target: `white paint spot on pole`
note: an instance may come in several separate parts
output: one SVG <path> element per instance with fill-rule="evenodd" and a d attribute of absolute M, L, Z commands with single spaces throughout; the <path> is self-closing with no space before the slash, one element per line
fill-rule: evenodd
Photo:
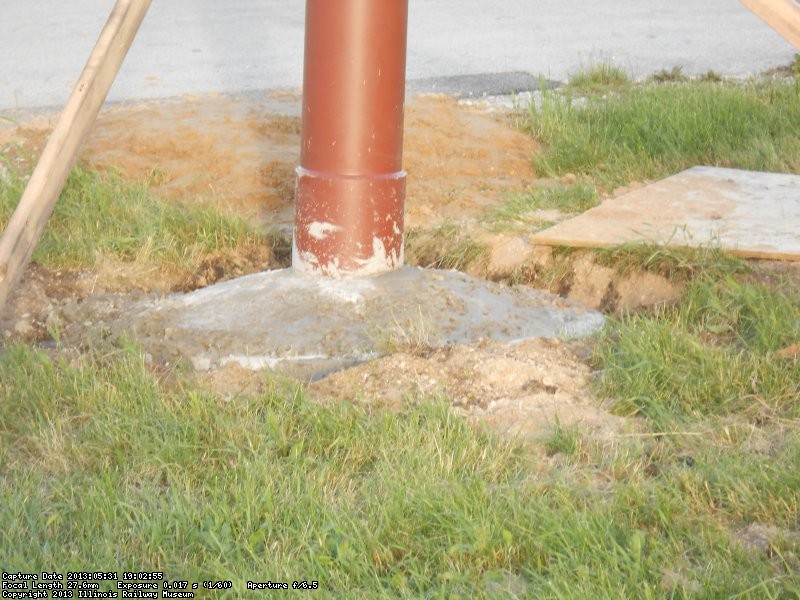
<path fill-rule="evenodd" d="M 323 240 L 329 236 L 330 234 L 342 231 L 342 227 L 326 222 L 313 222 L 307 226 L 308 234 L 315 239 L 319 240 Z"/>

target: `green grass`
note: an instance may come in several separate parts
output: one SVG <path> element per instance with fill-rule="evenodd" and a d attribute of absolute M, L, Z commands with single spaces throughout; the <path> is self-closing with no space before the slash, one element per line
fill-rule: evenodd
<path fill-rule="evenodd" d="M 471 234 L 458 224 L 447 222 L 432 230 L 410 229 L 405 235 L 405 256 L 407 264 L 434 269 L 450 269 L 463 270 L 473 263 L 484 260 L 487 255 L 487 248 L 474 240 Z"/>
<path fill-rule="evenodd" d="M 690 283 L 679 306 L 665 309 L 655 316 L 635 315 L 617 322 L 610 327 L 600 345 L 598 365 L 602 367 L 601 392 L 616 399 L 618 408 L 624 412 L 641 414 L 657 420 L 696 415 L 761 414 L 765 409 L 790 420 L 800 418 L 800 362 L 779 357 L 775 353 L 800 339 L 800 292 L 788 283 L 774 288 L 739 281 L 732 276 L 717 278 L 699 276 Z"/>
<path fill-rule="evenodd" d="M 485 219 L 493 228 L 506 230 L 523 227 L 527 230 L 542 224 L 535 214 L 530 214 L 539 210 L 556 209 L 565 214 L 582 212 L 596 205 L 598 201 L 596 189 L 591 183 L 582 182 L 572 185 L 561 185 L 537 187 L 525 192 L 512 195 L 505 203 L 491 211 Z"/>
<path fill-rule="evenodd" d="M 765 542 L 767 554 L 772 557 L 772 575 L 764 575 L 763 586 L 742 587 L 750 597 L 797 597 L 800 592 L 800 539 L 797 516 L 800 511 L 800 403 L 800 360 L 781 357 L 777 352 L 800 339 L 800 290 L 789 280 L 768 286 L 751 282 L 748 278 L 708 268 L 690 282 L 679 306 L 664 309 L 656 315 L 634 315 L 609 323 L 599 342 L 594 361 L 601 374 L 596 386 L 599 395 L 613 399 L 617 412 L 638 415 L 651 434 L 642 434 L 648 442 L 631 444 L 626 451 L 615 450 L 610 456 L 605 448 L 586 449 L 585 467 L 613 474 L 615 481 L 646 475 L 648 480 L 668 481 L 676 497 L 662 499 L 652 513 L 655 519 L 673 519 L 674 508 L 699 517 L 703 506 L 715 506 L 715 516 L 741 539 L 746 524 L 768 525 L 778 533 Z M 777 578 L 784 577 L 788 585 L 780 594 L 765 588 Z M 682 539 L 689 540 L 693 535 L 684 531 Z M 718 592 L 709 596 L 724 597 Z"/>
<path fill-rule="evenodd" d="M 685 82 L 689 80 L 689 77 L 683 72 L 683 68 L 680 66 L 675 66 L 670 69 L 663 69 L 650 76 L 650 80 L 658 83 L 681 82 Z M 710 77 L 709 80 L 715 80 L 714 77 Z"/>
<path fill-rule="evenodd" d="M 713 70 L 709 70 L 702 75 L 698 78 L 702 81 L 714 83 L 721 83 L 726 79 L 722 75 L 717 72 Z"/>
<path fill-rule="evenodd" d="M 131 182 L 114 173 L 102 173 L 78 167 L 73 170 L 33 258 L 43 266 L 54 269 L 92 269 L 101 258 L 174 271 L 192 271 L 207 254 L 251 248 L 266 241 L 239 217 L 223 213 L 218 209 L 208 205 L 164 201 L 155 197 L 148 191 L 146 182 Z M 25 182 L 21 177 L 13 176 L 0 181 L 0 225 L 8 221 L 24 189 Z"/>
<path fill-rule="evenodd" d="M 575 457 L 579 452 L 581 448 L 581 436 L 579 428 L 575 425 L 571 426 L 564 426 L 560 422 L 556 422 L 552 432 L 545 442 L 545 450 L 550 455 L 562 454 L 568 457 Z"/>
<path fill-rule="evenodd" d="M 600 63 L 580 70 L 572 75 L 569 79 L 567 88 L 572 91 L 580 93 L 604 93 L 623 90 L 632 85 L 632 81 L 629 75 L 623 68 L 607 63 Z"/>
<path fill-rule="evenodd" d="M 748 272 L 748 266 L 744 260 L 727 253 L 718 246 L 686 247 L 671 247 L 665 244 L 657 244 L 634 242 L 611 247 L 596 249 L 597 264 L 615 269 L 619 273 L 624 274 L 637 271 L 647 271 L 675 280 L 688 280 L 697 275 L 703 274 L 707 276 L 721 276 Z"/>
<path fill-rule="evenodd" d="M 544 146 L 535 160 L 536 171 L 542 176 L 558 176 L 570 173 L 591 177 L 599 186 L 611 188 L 637 180 L 660 178 L 699 164 L 769 171 L 800 172 L 800 87 L 793 81 L 753 81 L 745 83 L 695 82 L 670 83 L 663 85 L 653 83 L 633 86 L 621 93 L 610 95 L 590 94 L 577 101 L 571 92 L 546 91 L 539 106 L 531 105 L 527 128 Z"/>
<path fill-rule="evenodd" d="M 164 571 L 168 579 L 231 580 L 235 590 L 213 597 L 246 597 L 244 581 L 318 579 L 321 597 L 553 597 L 682 597 L 697 585 L 710 597 L 788 597 L 798 592 L 798 578 L 790 572 L 795 542 L 775 540 L 776 553 L 751 554 L 735 543 L 735 530 L 753 520 L 788 527 L 796 519 L 799 448 L 797 436 L 783 438 L 780 448 L 751 465 L 743 452 L 724 452 L 718 443 L 694 450 L 693 470 L 676 458 L 679 447 L 630 445 L 575 449 L 575 433 L 566 429 L 541 449 L 573 452 L 573 470 L 531 473 L 532 449 L 479 433 L 441 406 L 423 402 L 399 413 L 371 412 L 353 405 L 321 406 L 308 402 L 297 388 L 272 382 L 262 395 L 225 401 L 199 389 L 182 373 L 171 374 L 169 385 L 156 379 L 134 348 L 70 361 L 54 359 L 21 344 L 0 353 L 0 562 L 7 571 L 134 569 Z M 600 469 L 616 479 L 613 487 L 600 486 L 580 477 Z M 665 568 L 678 576 L 665 583 Z M 657 461 L 659 476 L 646 468 Z"/>

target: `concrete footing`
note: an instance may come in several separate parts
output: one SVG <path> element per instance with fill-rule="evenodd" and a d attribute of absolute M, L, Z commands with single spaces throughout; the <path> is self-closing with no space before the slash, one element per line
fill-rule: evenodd
<path fill-rule="evenodd" d="M 339 279 L 302 275 L 290 269 L 260 273 L 221 283 L 187 294 L 176 294 L 154 302 L 136 306 L 120 320 L 119 327 L 132 330 L 148 352 L 160 360 L 187 359 L 197 370 L 217 369 L 233 362 L 250 369 L 268 368 L 312 379 L 338 369 L 393 351 L 417 351 L 485 339 L 508 341 L 542 337 L 574 338 L 592 334 L 602 327 L 604 316 L 545 292 L 521 287 L 514 288 L 471 277 L 459 272 L 404 268 L 374 277 Z"/>

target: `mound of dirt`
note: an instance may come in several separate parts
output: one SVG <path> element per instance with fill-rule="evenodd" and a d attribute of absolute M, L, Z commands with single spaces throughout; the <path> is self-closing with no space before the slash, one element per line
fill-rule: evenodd
<path fill-rule="evenodd" d="M 81 160 L 97 168 L 118 170 L 135 180 L 146 180 L 156 194 L 168 198 L 212 200 L 248 215 L 264 228 L 288 229 L 293 221 L 294 171 L 299 162 L 301 124 L 299 94 L 285 94 L 278 97 L 247 97 L 206 96 L 108 106 L 102 111 L 81 154 Z M 510 126 L 503 114 L 488 114 L 443 95 L 429 95 L 410 98 L 406 105 L 404 165 L 408 175 L 406 223 L 410 227 L 433 227 L 447 219 L 474 217 L 512 191 L 526 188 L 534 177 L 531 161 L 536 145 L 532 138 Z M 24 116 L 16 122 L 0 120 L 0 153 L 17 161 L 22 170 L 32 167 L 58 115 Z"/>
<path fill-rule="evenodd" d="M 630 421 L 609 413 L 594 396 L 589 388 L 591 370 L 576 353 L 581 348 L 575 343 L 566 343 L 553 339 L 534 339 L 515 344 L 488 342 L 455 346 L 424 355 L 398 353 L 337 373 L 310 385 L 309 390 L 316 399 L 349 399 L 397 409 L 407 402 L 422 398 L 440 398 L 449 402 L 467 416 L 502 434 L 535 439 L 547 437 L 557 425 L 576 428 L 587 437 L 608 437 L 630 428 Z"/>
<path fill-rule="evenodd" d="M 442 95 L 425 95 L 414 98 L 407 104 L 405 128 L 404 167 L 408 174 L 406 221 L 408 227 L 432 227 L 448 220 L 461 221 L 479 216 L 487 209 L 500 203 L 512 192 L 528 188 L 536 177 L 531 162 L 538 144 L 531 138 L 511 126 L 503 114 L 489 114 L 476 108 L 459 103 L 453 98 Z"/>

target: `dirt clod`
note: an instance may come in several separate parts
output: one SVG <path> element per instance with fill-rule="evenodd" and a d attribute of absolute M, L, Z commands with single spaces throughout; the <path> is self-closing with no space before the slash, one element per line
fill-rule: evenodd
<path fill-rule="evenodd" d="M 676 301 L 682 292 L 682 286 L 661 276 L 652 273 L 644 272 L 616 276 L 614 285 L 616 296 L 615 312 L 619 314 L 636 311 L 645 308 L 650 308 Z"/>
<path fill-rule="evenodd" d="M 487 244 L 491 249 L 486 270 L 489 277 L 493 279 L 501 279 L 510 277 L 519 266 L 527 261 L 533 255 L 534 247 L 520 237 L 511 237 L 500 234 L 486 240 Z"/>
<path fill-rule="evenodd" d="M 752 523 L 736 534 L 735 539 L 740 546 L 749 552 L 756 554 L 770 553 L 773 546 L 780 544 L 787 544 L 796 546 L 800 545 L 800 533 L 781 529 L 775 526 L 758 523 Z"/>
<path fill-rule="evenodd" d="M 590 254 L 583 254 L 572 263 L 572 284 L 569 290 L 569 297 L 588 306 L 601 307 L 608 296 L 611 285 L 615 275 L 614 270 L 609 268 L 597 265 Z"/>

